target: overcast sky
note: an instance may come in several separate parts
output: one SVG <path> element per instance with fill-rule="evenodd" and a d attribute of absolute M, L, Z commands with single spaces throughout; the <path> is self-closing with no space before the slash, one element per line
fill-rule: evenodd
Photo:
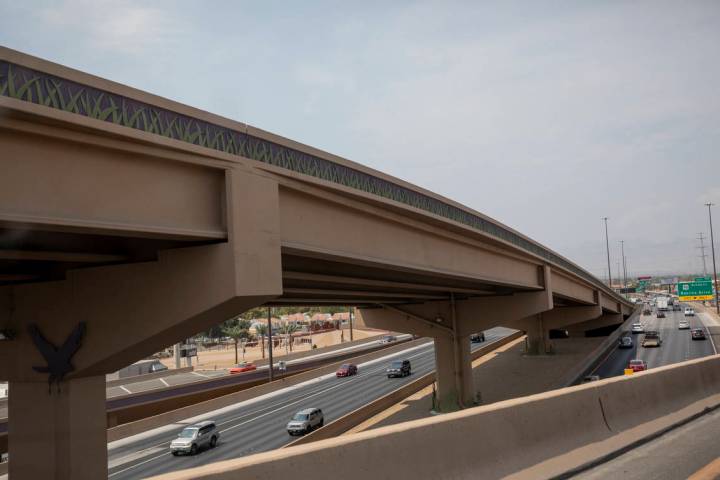
<path fill-rule="evenodd" d="M 265 129 L 384 171 L 451 198 L 491 216 L 572 259 L 600 277 L 607 274 L 602 216 L 609 216 L 613 276 L 617 271 L 621 238 L 625 240 L 628 265 L 632 274 L 701 271 L 697 232 L 709 233 L 705 201 L 716 201 L 716 226 L 720 237 L 720 2 L 716 1 L 415 2 L 101 1 L 0 1 L 1 44 Z"/>

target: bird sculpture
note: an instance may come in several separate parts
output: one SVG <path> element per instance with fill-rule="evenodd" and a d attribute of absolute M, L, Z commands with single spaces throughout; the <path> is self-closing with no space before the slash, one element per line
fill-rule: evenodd
<path fill-rule="evenodd" d="M 29 325 L 29 332 L 35 345 L 42 355 L 47 363 L 47 366 L 34 366 L 32 367 L 36 372 L 49 374 L 48 381 L 49 394 L 52 394 L 52 383 L 56 384 L 57 392 L 60 393 L 60 383 L 66 374 L 74 370 L 71 360 L 74 355 L 80 347 L 82 338 L 85 334 L 86 326 L 85 322 L 80 322 L 71 333 L 59 349 L 56 347 L 43 336 L 36 324 Z"/>

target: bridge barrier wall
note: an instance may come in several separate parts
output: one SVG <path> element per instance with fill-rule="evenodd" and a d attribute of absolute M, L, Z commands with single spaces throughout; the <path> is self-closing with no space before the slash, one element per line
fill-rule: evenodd
<path fill-rule="evenodd" d="M 8 473 L 8 469 L 9 463 L 7 462 L 4 462 L 0 463 L 0 475 L 5 475 Z"/>
<path fill-rule="evenodd" d="M 603 454 L 597 446 L 621 448 L 668 426 L 666 418 L 676 419 L 679 413 L 688 418 L 717 405 L 720 399 L 720 356 L 716 355 L 629 376 L 624 376 L 506 401 L 431 418 L 418 420 L 204 466 L 154 477 L 156 480 L 205 479 L 219 480 L 240 478 L 267 479 L 287 477 L 327 478 L 339 476 L 347 480 L 410 478 L 497 478 L 514 474 L 519 478 L 544 478 L 553 477 Z M 555 457 L 564 457 L 567 462 L 541 473 L 519 474 Z M 659 401 L 647 402 L 655 394 Z M 393 461 L 386 461 L 391 451 Z"/>
<path fill-rule="evenodd" d="M 136 415 L 141 419 L 113 427 L 108 429 L 108 441 L 114 441 L 161 426 L 190 418 L 221 408 L 266 394 L 307 381 L 326 374 L 335 372 L 340 365 L 347 362 L 347 358 L 322 367 L 312 369 L 303 373 L 299 373 L 270 382 L 263 379 L 261 384 L 247 389 L 190 405 L 184 406 L 157 414 L 150 414 L 152 406 L 146 405 L 143 411 L 143 405 L 138 406 Z M 352 358 L 354 363 L 362 363 L 430 342 L 427 338 L 423 338 L 397 344 L 369 353 Z"/>
<path fill-rule="evenodd" d="M 375 415 L 387 409 L 411 395 L 432 384 L 435 380 L 435 372 L 431 372 L 387 394 L 380 398 L 361 407 L 290 443 L 282 448 L 305 444 L 324 439 L 332 438 L 344 433 Z M 495 341 L 478 349 L 471 353 L 472 360 L 479 358 L 523 336 L 523 332 L 518 331 L 508 336 Z"/>

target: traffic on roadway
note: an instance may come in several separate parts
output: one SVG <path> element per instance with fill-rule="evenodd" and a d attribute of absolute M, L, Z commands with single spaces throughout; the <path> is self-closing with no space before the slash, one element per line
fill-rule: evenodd
<path fill-rule="evenodd" d="M 649 369 L 715 354 L 715 347 L 709 335 L 705 335 L 705 339 L 693 339 L 693 332 L 700 330 L 705 333 L 706 329 L 700 317 L 693 314 L 686 316 L 685 305 L 681 305 L 680 310 L 658 311 L 656 307 L 646 304 L 638 321 L 631 327 L 630 332 L 622 336 L 617 348 L 591 373 L 601 379 L 624 374 L 625 369 L 640 370 Z M 657 332 L 657 340 L 651 332 Z"/>
<path fill-rule="evenodd" d="M 431 342 L 358 365 L 357 372 L 349 376 L 338 376 L 334 372 L 309 381 L 186 420 L 113 442 L 108 445 L 109 477 L 114 480 L 137 479 L 171 471 L 189 468 L 278 448 L 294 440 L 287 428 L 296 414 L 311 414 L 304 409 L 319 409 L 326 424 L 434 370 L 435 364 L 433 344 Z M 173 455 L 169 446 L 187 426 L 197 425 L 200 421 L 213 421 L 213 427 L 203 424 L 197 427 L 217 433 L 215 443 L 212 432 L 203 447 L 198 446 L 196 455 Z M 515 330 L 499 327 L 485 331 L 485 342 L 471 344 L 474 350 L 512 334 Z M 412 374 L 389 379 L 388 369 L 394 361 L 409 361 Z M 175 444 L 175 451 L 184 452 L 188 447 L 182 441 Z"/>

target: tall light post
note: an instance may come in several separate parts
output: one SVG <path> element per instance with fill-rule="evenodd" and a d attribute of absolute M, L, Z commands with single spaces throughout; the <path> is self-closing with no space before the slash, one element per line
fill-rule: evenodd
<path fill-rule="evenodd" d="M 716 311 L 720 316 L 720 294 L 718 286 L 718 281 L 716 265 L 714 246 L 714 239 L 712 221 L 711 208 L 715 204 L 711 203 L 704 204 L 708 207 L 711 241 L 711 250 L 713 263 L 714 281 L 716 297 Z"/>
<path fill-rule="evenodd" d="M 612 280 L 610 263 L 609 246 L 608 228 L 607 223 L 608 217 L 603 217 L 604 223 L 605 223 L 606 243 L 607 258 L 608 276 L 608 284 L 612 289 Z"/>
<path fill-rule="evenodd" d="M 621 246 L 622 263 L 623 269 L 623 288 L 627 288 L 627 278 L 626 261 L 624 251 L 624 240 L 620 240 Z"/>
<path fill-rule="evenodd" d="M 272 321 L 272 317 L 271 315 L 272 311 L 271 307 L 267 307 L 268 335 L 268 339 L 269 369 L 269 379 L 271 382 L 274 380 L 273 361 L 273 352 Z"/>

